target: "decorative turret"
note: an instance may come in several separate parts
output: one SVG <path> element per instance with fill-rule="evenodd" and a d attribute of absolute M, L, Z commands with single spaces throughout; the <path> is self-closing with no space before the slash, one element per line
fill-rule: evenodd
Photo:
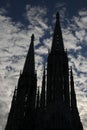
<path fill-rule="evenodd" d="M 42 89 L 41 93 L 40 106 L 43 110 L 44 109 L 46 104 L 45 103 L 46 99 L 45 98 L 45 65 L 44 68 L 43 74 L 42 85 Z"/>
<path fill-rule="evenodd" d="M 64 47 L 63 43 L 62 34 L 60 26 L 59 15 L 59 13 L 57 11 L 56 18 L 56 22 L 54 31 L 52 45 L 51 52 L 59 51 L 61 51 L 59 52 L 64 51 Z"/>

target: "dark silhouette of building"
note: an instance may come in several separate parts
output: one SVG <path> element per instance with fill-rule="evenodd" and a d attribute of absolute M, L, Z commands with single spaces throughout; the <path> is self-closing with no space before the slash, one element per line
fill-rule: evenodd
<path fill-rule="evenodd" d="M 81 122 L 80 119 L 77 107 L 76 98 L 74 87 L 74 83 L 72 69 L 71 67 L 69 70 L 67 53 L 64 49 L 62 34 L 60 26 L 59 18 L 59 14 L 57 12 L 56 17 L 56 22 L 53 36 L 52 47 L 50 53 L 48 54 L 47 65 L 48 66 L 44 66 L 42 81 L 42 87 L 41 92 L 40 94 L 39 89 L 37 86 L 37 75 L 35 71 L 34 47 L 34 35 L 31 36 L 31 41 L 29 49 L 24 66 L 23 72 L 20 75 L 18 82 L 18 86 L 15 89 L 11 106 L 10 113 L 9 113 L 7 122 L 5 130 L 44 130 L 53 128 L 57 130 L 83 130 L 83 127 Z"/>

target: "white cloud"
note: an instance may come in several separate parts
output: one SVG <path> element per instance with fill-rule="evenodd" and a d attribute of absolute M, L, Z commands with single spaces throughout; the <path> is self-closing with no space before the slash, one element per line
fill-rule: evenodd
<path fill-rule="evenodd" d="M 87 10 L 81 10 L 79 11 L 77 16 L 73 16 L 71 20 L 70 21 L 69 23 L 68 21 L 68 25 L 65 29 L 65 27 L 61 30 L 63 30 L 63 37 L 65 45 L 65 46 L 68 50 L 69 56 L 69 61 L 70 67 L 72 64 L 73 68 L 75 84 L 75 87 L 77 96 L 78 106 L 81 117 L 82 122 L 84 126 L 84 129 L 86 130 L 87 128 L 86 122 L 87 120 L 87 109 L 86 111 L 87 105 L 87 70 L 86 72 L 87 68 L 87 57 L 86 59 L 87 55 L 86 51 L 87 45 L 87 38 L 86 34 L 87 30 Z"/>
<path fill-rule="evenodd" d="M 78 32 L 77 30 L 75 33 L 76 37 L 81 41 L 83 41 L 85 37 L 86 33 L 86 31 L 85 30 L 81 30 Z"/>
<path fill-rule="evenodd" d="M 27 53 L 29 46 L 32 33 L 36 34 L 35 35 L 35 40 L 36 54 L 36 69 L 38 69 L 38 78 L 40 79 L 38 83 L 38 85 L 42 84 L 40 83 L 42 72 L 42 66 L 43 58 L 42 54 L 46 53 L 46 52 L 42 46 L 42 43 L 40 43 L 40 37 L 44 36 L 45 32 L 48 28 L 47 23 L 47 18 L 45 18 L 46 12 L 46 8 L 43 8 L 43 9 L 39 7 L 38 8 L 34 7 L 31 7 L 27 6 L 26 11 L 26 17 L 29 21 L 30 23 L 28 27 L 28 30 L 23 30 L 19 28 L 23 25 L 20 23 L 16 23 L 12 22 L 11 18 L 4 15 L 4 12 L 6 15 L 6 11 L 3 9 L 0 10 L 0 84 L 2 84 L 0 88 L 0 108 L 1 106 L 0 113 L 0 130 L 3 130 L 5 126 L 7 115 L 7 114 L 9 111 L 10 106 L 14 89 L 17 84 L 17 81 L 19 77 L 20 72 L 23 68 L 25 57 Z M 37 48 L 38 44 L 40 44 L 41 48 L 39 47 L 38 46 Z M 40 52 L 42 52 L 41 56 L 40 57 Z"/>
<path fill-rule="evenodd" d="M 24 55 L 24 53 L 23 49 L 20 49 L 21 43 L 22 42 L 23 42 L 22 31 L 20 34 L 20 36 L 18 32 L 21 31 L 21 30 L 17 27 L 19 26 L 14 26 L 13 23 L 9 17 L 5 17 L 4 15 L 0 15 L 0 84 L 2 84 L 0 88 L 0 107 L 1 105 L 0 112 L 0 125 L 1 129 L 0 130 L 5 129 L 3 128 L 5 125 L 7 114 L 7 113 L 9 110 L 11 100 L 12 96 L 12 93 L 16 84 L 17 80 L 17 78 L 16 73 L 18 76 L 19 72 L 20 68 L 21 70 L 21 64 L 19 64 L 19 68 L 17 67 L 17 62 L 20 63 L 20 59 L 18 59 L 18 61 L 17 60 L 17 55 Z M 14 62 L 15 59 L 17 61 L 16 63 L 12 63 Z M 24 43 L 27 45 L 25 40 L 24 39 Z M 16 44 L 17 42 L 19 45 L 18 47 Z M 26 35 L 25 34 L 25 38 L 26 40 Z M 15 54 L 15 58 L 14 56 Z M 24 60 L 23 61 L 24 63 Z"/>
<path fill-rule="evenodd" d="M 77 102 L 79 111 L 84 128 L 84 130 L 87 130 L 87 124 L 86 126 L 87 116 L 87 109 L 86 111 L 87 105 L 87 70 L 87 54 L 86 50 L 87 46 L 87 10 L 85 9 L 80 10 L 77 15 L 73 16 L 70 20 L 69 15 L 67 12 L 67 7 L 64 3 L 62 4 L 57 3 L 59 4 L 56 7 L 58 11 L 59 9 L 61 21 L 63 36 L 63 37 L 65 48 L 67 48 L 68 49 L 69 65 L 73 67 L 74 78 L 75 82 L 75 88 L 77 96 Z"/>
<path fill-rule="evenodd" d="M 27 5 L 26 10 L 27 11 L 26 14 L 24 14 L 27 19 L 29 20 L 30 24 L 34 26 L 35 27 L 36 26 L 40 26 L 43 30 L 48 29 L 47 22 L 48 19 L 45 17 L 47 12 L 47 10 L 44 6 L 44 8 L 37 6 L 39 7 L 36 6 L 32 7 L 29 5 Z"/>
<path fill-rule="evenodd" d="M 40 82 L 42 74 L 42 64 L 44 61 L 44 54 L 46 57 L 46 55 L 51 47 L 52 39 L 52 37 L 46 38 L 42 40 L 42 43 L 40 38 L 45 37 L 45 32 L 49 30 L 49 34 L 52 35 L 52 31 L 53 31 L 51 27 L 47 25 L 48 20 L 46 14 L 47 16 L 47 10 L 44 6 L 44 8 L 39 7 L 32 7 L 28 4 L 26 7 L 26 12 L 24 15 L 29 22 L 28 29 L 29 30 L 22 30 L 19 28 L 23 25 L 20 23 L 13 23 L 11 19 L 11 18 L 1 15 L 7 12 L 3 9 L 0 10 L 0 82 L 2 85 L 0 89 L 0 108 L 1 106 L 0 114 L 1 118 L 0 119 L 0 130 L 4 130 L 3 129 L 5 125 L 7 114 L 9 112 L 10 104 L 12 98 L 12 94 L 15 87 L 16 84 L 17 86 L 17 81 L 19 77 L 20 70 L 24 69 L 23 68 L 25 58 L 30 42 L 30 38 L 33 32 L 35 35 L 35 41 L 36 65 L 36 69 L 38 69 L 38 79 L 39 77 L 38 85 L 41 85 L 41 82 Z M 87 24 L 87 20 L 86 22 L 87 16 L 87 12 L 86 10 L 82 10 L 78 12 L 78 16 L 74 16 L 69 22 L 69 18 L 68 20 L 68 25 L 65 29 L 64 25 L 62 29 L 63 33 L 63 37 L 65 45 L 65 46 L 68 50 L 70 62 L 69 64 L 73 66 L 73 70 L 75 81 L 75 86 L 78 102 L 78 106 L 83 124 L 85 129 L 86 130 L 87 126 L 86 124 L 87 118 L 87 109 L 86 111 L 87 105 L 87 93 L 86 95 L 87 87 L 87 81 L 86 76 L 87 78 L 87 72 L 85 72 L 87 69 L 87 61 L 86 56 L 87 56 L 86 52 L 82 53 L 81 52 L 83 49 L 83 45 L 86 46 L 87 38 L 86 34 Z M 64 6 L 60 5 L 61 9 L 60 14 L 61 12 L 62 20 L 63 18 L 65 19 L 61 21 L 67 20 L 67 17 L 65 17 L 66 8 Z M 63 11 L 62 12 L 62 7 L 63 7 Z M 1 119 L 2 117 L 3 121 Z"/>

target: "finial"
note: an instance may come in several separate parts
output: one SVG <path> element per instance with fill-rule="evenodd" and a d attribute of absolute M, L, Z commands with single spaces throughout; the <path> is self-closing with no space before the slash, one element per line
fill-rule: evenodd
<path fill-rule="evenodd" d="M 34 40 L 34 34 L 32 34 L 31 39 L 32 43 Z"/>
<path fill-rule="evenodd" d="M 59 19 L 59 12 L 57 12 L 56 17 L 56 19 Z"/>

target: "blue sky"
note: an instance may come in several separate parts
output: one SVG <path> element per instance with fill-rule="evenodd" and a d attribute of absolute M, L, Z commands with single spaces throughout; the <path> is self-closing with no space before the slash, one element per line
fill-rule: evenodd
<path fill-rule="evenodd" d="M 24 63 L 29 46 L 30 42 L 30 38 L 33 32 L 35 35 L 35 54 L 36 66 L 36 70 L 38 70 L 38 85 L 42 84 L 40 83 L 41 79 L 43 66 L 42 66 L 46 61 L 48 50 L 50 50 L 51 45 L 52 41 L 53 29 L 54 29 L 55 19 L 56 12 L 59 11 L 60 15 L 60 20 L 63 36 L 64 44 L 65 48 L 67 48 L 69 60 L 69 65 L 72 66 L 74 75 L 75 83 L 75 87 L 78 107 L 81 119 L 85 130 L 87 130 L 87 50 L 87 0 L 53 0 L 0 0 L 0 85 L 0 130 L 4 130 L 5 125 L 8 114 L 10 107 L 11 102 L 14 89 L 17 84 L 18 78 L 19 78 L 20 70 L 22 71 Z"/>

